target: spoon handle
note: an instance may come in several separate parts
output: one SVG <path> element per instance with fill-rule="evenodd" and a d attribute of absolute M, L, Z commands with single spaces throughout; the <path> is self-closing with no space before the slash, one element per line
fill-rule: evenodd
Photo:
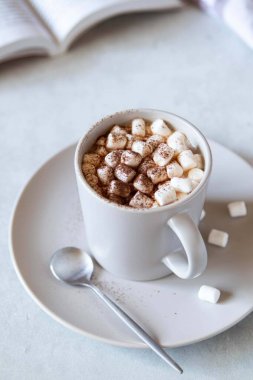
<path fill-rule="evenodd" d="M 107 305 L 110 309 L 114 311 L 117 316 L 140 338 L 159 356 L 168 364 L 177 371 L 182 374 L 183 372 L 182 368 L 166 353 L 166 351 L 161 348 L 144 330 L 117 305 L 110 299 L 104 294 L 103 294 L 101 290 L 92 284 L 90 287 Z"/>

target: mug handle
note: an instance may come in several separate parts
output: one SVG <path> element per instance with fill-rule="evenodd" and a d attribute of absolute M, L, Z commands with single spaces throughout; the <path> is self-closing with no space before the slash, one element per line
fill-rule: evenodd
<path fill-rule="evenodd" d="M 184 213 L 180 213 L 175 215 L 169 219 L 167 223 L 169 227 L 173 230 L 181 242 L 185 252 L 173 252 L 165 257 L 162 261 L 171 271 L 179 277 L 183 279 L 189 279 L 194 278 L 202 274 L 206 268 L 207 262 L 207 252 L 205 244 L 198 228 L 195 224 L 192 219 L 188 214 Z"/>

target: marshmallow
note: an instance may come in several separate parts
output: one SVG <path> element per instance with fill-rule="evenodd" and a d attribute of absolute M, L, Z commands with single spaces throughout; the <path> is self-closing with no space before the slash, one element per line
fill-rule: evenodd
<path fill-rule="evenodd" d="M 170 129 L 162 119 L 156 119 L 151 125 L 151 130 L 153 134 L 161 135 L 162 136 L 167 137 L 171 135 L 171 133 L 172 133 Z"/>
<path fill-rule="evenodd" d="M 129 205 L 132 207 L 137 208 L 149 208 L 153 206 L 153 200 L 144 194 L 138 191 L 132 198 L 130 201 Z"/>
<path fill-rule="evenodd" d="M 142 119 L 134 119 L 132 122 L 132 135 L 136 135 L 138 136 L 145 137 L 145 132 L 146 134 L 145 127 L 145 121 Z"/>
<path fill-rule="evenodd" d="M 126 130 L 121 127 L 117 125 L 116 125 L 111 129 L 110 133 L 116 134 L 125 135 L 127 134 Z"/>
<path fill-rule="evenodd" d="M 174 154 L 174 153 L 173 149 L 168 146 L 167 144 L 163 143 L 161 143 L 154 152 L 153 157 L 154 162 L 159 166 L 164 166 L 168 164 L 171 160 Z"/>
<path fill-rule="evenodd" d="M 106 137 L 104 136 L 102 136 L 98 138 L 96 142 L 96 145 L 101 146 L 105 146 L 106 144 Z"/>
<path fill-rule="evenodd" d="M 107 185 L 114 179 L 114 175 L 112 167 L 104 166 L 97 169 L 97 173 L 98 177 L 102 183 L 102 184 Z"/>
<path fill-rule="evenodd" d="M 187 193 L 187 194 L 191 192 L 193 188 L 192 183 L 192 181 L 188 178 L 183 178 L 173 177 L 170 183 L 173 188 L 178 192 Z"/>
<path fill-rule="evenodd" d="M 153 184 L 147 176 L 143 174 L 139 174 L 135 179 L 133 185 L 135 189 L 145 194 L 149 194 L 152 192 L 153 188 Z"/>
<path fill-rule="evenodd" d="M 157 167 L 153 167 L 147 170 L 147 176 L 150 178 L 153 183 L 153 184 L 157 184 L 164 181 L 168 178 L 166 170 L 164 167 L 159 167 L 155 166 Z"/>
<path fill-rule="evenodd" d="M 88 182 L 91 187 L 95 187 L 98 183 L 98 177 L 96 175 L 88 173 L 88 174 L 85 175 L 85 178 L 87 182 Z"/>
<path fill-rule="evenodd" d="M 108 193 L 111 194 L 125 198 L 126 198 L 130 195 L 131 189 L 129 184 L 121 182 L 122 181 L 113 180 L 109 185 L 108 189 Z"/>
<path fill-rule="evenodd" d="M 137 140 L 138 141 L 134 141 L 132 145 L 132 151 L 133 151 L 140 154 L 143 157 L 145 157 L 151 154 L 153 150 L 152 146 L 146 142 Z"/>
<path fill-rule="evenodd" d="M 182 132 L 176 131 L 170 135 L 167 140 L 167 144 L 174 150 L 176 155 L 177 155 L 183 151 L 184 151 L 188 149 L 188 145 L 187 138 Z"/>
<path fill-rule="evenodd" d="M 138 172 L 143 174 L 147 174 L 148 169 L 156 167 L 156 165 L 152 159 L 153 158 L 147 157 L 146 157 L 140 165 L 138 169 Z"/>
<path fill-rule="evenodd" d="M 186 198 L 187 198 L 188 195 L 185 193 L 179 192 L 175 193 L 177 194 L 177 200 L 180 201 L 178 200 L 182 200 Z"/>
<path fill-rule="evenodd" d="M 152 144 L 150 145 L 154 148 L 152 149 L 156 149 L 160 144 L 165 142 L 165 138 L 163 136 L 156 134 L 158 135 L 154 135 L 150 136 L 147 140 L 147 143 Z"/>
<path fill-rule="evenodd" d="M 190 170 L 189 170 L 188 174 L 188 178 L 192 179 L 193 181 L 200 182 L 202 179 L 204 175 L 204 171 L 198 168 L 194 168 Z"/>
<path fill-rule="evenodd" d="M 220 297 L 221 293 L 219 289 L 210 286 L 204 285 L 202 285 L 199 290 L 198 295 L 199 299 L 209 302 L 214 304 L 217 303 Z"/>
<path fill-rule="evenodd" d="M 94 153 L 86 153 L 85 155 L 84 153 L 83 159 L 83 163 L 88 163 L 94 165 L 96 167 L 98 167 L 101 161 L 101 157 L 98 154 Z"/>
<path fill-rule="evenodd" d="M 103 196 L 103 192 L 101 186 L 97 184 L 98 185 L 94 185 L 92 186 L 93 190 L 95 190 L 99 195 Z"/>
<path fill-rule="evenodd" d="M 123 203 L 123 199 L 119 196 L 113 194 L 109 194 L 108 197 L 109 200 L 115 203 L 120 204 L 122 205 Z"/>
<path fill-rule="evenodd" d="M 127 165 L 133 167 L 138 167 L 142 160 L 142 156 L 140 154 L 133 151 L 127 150 L 123 151 L 123 152 L 121 156 L 121 163 L 123 163 Z"/>
<path fill-rule="evenodd" d="M 227 245 L 229 237 L 228 233 L 218 230 L 214 229 L 213 228 L 209 234 L 208 239 L 208 243 L 222 247 L 224 247 Z"/>
<path fill-rule="evenodd" d="M 136 173 L 137 172 L 130 167 L 124 164 L 119 164 L 115 169 L 114 173 L 116 178 L 125 183 L 131 182 L 134 177 L 135 177 Z"/>
<path fill-rule="evenodd" d="M 121 150 L 116 150 L 107 154 L 105 158 L 105 163 L 109 166 L 113 168 L 115 168 L 120 162 L 121 156 L 123 151 Z"/>
<path fill-rule="evenodd" d="M 194 154 L 194 159 L 196 163 L 197 166 L 195 166 L 199 169 L 204 169 L 204 165 L 203 158 L 201 154 Z"/>
<path fill-rule="evenodd" d="M 239 217 L 247 215 L 247 210 L 246 205 L 244 201 L 234 201 L 236 202 L 231 202 L 228 204 L 228 208 L 230 216 L 233 217 Z"/>
<path fill-rule="evenodd" d="M 157 201 L 153 201 L 152 209 L 153 208 L 159 207 L 159 205 Z"/>
<path fill-rule="evenodd" d="M 181 177 L 183 174 L 183 169 L 179 164 L 177 161 L 174 161 L 168 164 L 166 168 L 168 177 L 170 178 L 177 177 Z"/>
<path fill-rule="evenodd" d="M 87 163 L 83 163 L 82 166 L 82 170 L 83 174 L 96 174 L 96 168 L 93 164 Z"/>
<path fill-rule="evenodd" d="M 133 142 L 136 141 L 141 140 L 141 137 L 137 136 L 133 136 L 132 134 L 128 134 L 126 135 L 127 139 L 127 143 L 125 148 L 127 149 L 131 149 L 132 147 Z"/>
<path fill-rule="evenodd" d="M 175 190 L 172 187 L 168 186 L 167 187 L 161 188 L 156 191 L 154 195 L 155 197 L 155 199 L 160 206 L 163 206 L 175 201 L 177 198 Z"/>
<path fill-rule="evenodd" d="M 108 153 L 108 152 L 105 147 L 106 146 L 97 146 L 95 150 L 95 153 L 99 154 L 101 157 L 105 157 Z"/>
<path fill-rule="evenodd" d="M 111 149 L 115 150 L 120 149 L 124 149 L 127 143 L 127 139 L 125 135 L 123 134 L 109 133 L 108 137 L 107 135 L 106 147 L 107 149 Z"/>
<path fill-rule="evenodd" d="M 206 214 L 206 212 L 203 208 L 201 212 L 200 219 L 201 221 L 205 218 Z"/>
<path fill-rule="evenodd" d="M 166 187 L 170 186 L 170 180 L 167 181 L 162 183 L 159 183 L 158 185 L 158 189 L 166 188 Z"/>
<path fill-rule="evenodd" d="M 192 188 L 193 191 L 199 184 L 199 182 L 194 180 L 191 180 Z"/>
<path fill-rule="evenodd" d="M 179 154 L 177 158 L 178 161 L 182 167 L 184 171 L 187 171 L 191 169 L 196 167 L 197 165 L 197 164 L 194 158 L 193 152 L 190 150 L 185 150 L 180 153 Z"/>

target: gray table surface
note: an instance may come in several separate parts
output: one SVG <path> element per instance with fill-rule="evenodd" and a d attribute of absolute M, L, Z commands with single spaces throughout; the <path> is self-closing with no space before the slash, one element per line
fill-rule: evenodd
<path fill-rule="evenodd" d="M 53 59 L 43 58 L 27 59 L 4 64 L 0 68 L 0 155 L 1 165 L 0 186 L 1 198 L 0 209 L 1 274 L 0 297 L 0 380 L 97 379 L 177 379 L 178 375 L 169 369 L 151 351 L 112 347 L 78 335 L 58 324 L 37 307 L 25 292 L 18 280 L 10 261 L 7 240 L 7 227 L 15 198 L 18 192 L 37 168 L 54 153 L 73 142 L 95 121 L 105 114 L 123 109 L 142 106 L 170 110 L 191 120 L 208 136 L 237 152 L 253 163 L 253 121 L 253 52 L 221 23 L 193 9 L 180 12 L 126 16 L 105 22 L 82 37 L 67 54 Z M 203 342 L 174 350 L 174 357 L 185 367 L 184 379 L 252 379 L 253 355 L 253 318 L 252 314 L 240 323 L 223 334 Z"/>

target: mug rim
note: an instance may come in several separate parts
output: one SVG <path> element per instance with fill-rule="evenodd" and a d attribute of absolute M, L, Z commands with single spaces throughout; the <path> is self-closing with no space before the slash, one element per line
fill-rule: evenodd
<path fill-rule="evenodd" d="M 198 128 L 186 119 L 174 113 L 166 111 L 149 108 L 137 108 L 135 109 L 129 109 L 121 111 L 116 112 L 103 117 L 89 128 L 81 138 L 80 138 L 76 147 L 74 158 L 74 163 L 76 176 L 80 179 L 83 186 L 99 201 L 109 206 L 125 212 L 135 213 L 137 214 L 162 212 L 168 210 L 172 210 L 177 208 L 188 203 L 198 195 L 208 180 L 212 169 L 212 155 L 211 150 L 209 144 L 207 140 L 203 134 Z M 198 136 L 204 143 L 206 152 L 205 163 L 204 176 L 199 185 L 184 199 L 176 201 L 170 204 L 158 207 L 150 208 L 135 208 L 115 203 L 97 193 L 88 183 L 85 179 L 81 169 L 81 164 L 79 164 L 79 160 L 81 152 L 81 148 L 84 140 L 106 120 L 114 118 L 121 115 L 135 113 L 139 112 L 149 112 L 164 113 L 171 115 L 180 119 L 188 124 L 190 128 L 194 130 Z"/>

